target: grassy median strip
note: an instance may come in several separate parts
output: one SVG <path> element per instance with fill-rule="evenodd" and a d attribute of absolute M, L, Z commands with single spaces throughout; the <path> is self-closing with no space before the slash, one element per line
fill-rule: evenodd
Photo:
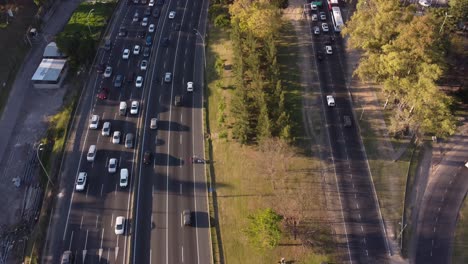
<path fill-rule="evenodd" d="M 258 146 L 241 145 L 231 139 L 229 123 L 233 120 L 230 114 L 230 101 L 233 91 L 232 50 L 228 31 L 210 27 L 210 37 L 207 52 L 207 78 L 208 88 L 207 95 L 208 103 L 207 116 L 209 123 L 212 147 L 211 155 L 213 170 L 209 172 L 211 179 L 215 179 L 215 184 L 211 189 L 216 192 L 216 205 L 209 205 L 216 208 L 219 234 L 213 235 L 215 251 L 215 263 L 219 263 L 219 258 L 223 258 L 226 263 L 277 263 L 282 256 L 287 260 L 293 260 L 299 263 L 318 263 L 332 260 L 331 253 L 324 250 L 333 248 L 329 225 L 324 224 L 326 217 L 325 203 L 320 184 L 321 178 L 319 161 L 304 154 L 304 149 L 293 146 L 283 146 L 280 142 L 272 140 Z M 260 250 L 250 244 L 244 231 L 248 221 L 247 215 L 270 207 L 284 217 L 282 224 L 282 237 L 278 247 Z M 299 51 L 294 44 L 295 39 L 294 30 L 286 30 L 278 49 L 278 57 L 289 58 L 278 63 L 288 63 L 280 68 L 289 70 L 282 76 L 290 76 L 285 81 L 288 90 L 287 99 L 289 107 L 293 107 L 295 113 L 300 113 L 292 117 L 296 125 L 295 137 L 303 138 L 300 94 L 302 89 L 298 84 L 298 66 L 293 62 Z M 220 70 L 215 67 L 217 61 L 223 61 L 224 68 Z M 291 25 L 285 23 L 285 27 L 291 29 Z"/>

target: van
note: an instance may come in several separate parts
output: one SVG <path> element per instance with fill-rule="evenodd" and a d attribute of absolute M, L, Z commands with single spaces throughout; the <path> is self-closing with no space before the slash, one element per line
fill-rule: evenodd
<path fill-rule="evenodd" d="M 111 49 L 111 45 L 112 43 L 110 39 L 106 39 L 104 44 L 104 48 L 107 52 L 108 51 Z"/>
<path fill-rule="evenodd" d="M 89 148 L 87 155 L 87 161 L 92 162 L 96 159 L 95 158 L 97 150 L 96 145 L 91 145 Z"/>
<path fill-rule="evenodd" d="M 121 101 L 119 107 L 119 114 L 122 116 L 126 115 L 127 105 L 125 101 Z"/>

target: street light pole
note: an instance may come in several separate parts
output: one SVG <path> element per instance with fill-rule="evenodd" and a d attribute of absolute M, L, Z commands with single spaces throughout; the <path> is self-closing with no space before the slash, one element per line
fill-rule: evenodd
<path fill-rule="evenodd" d="M 206 68 L 206 56 L 205 51 L 206 53 L 205 49 L 206 49 L 204 37 L 201 34 L 197 29 L 193 28 L 193 30 L 197 36 L 198 35 L 201 38 L 203 46 L 203 50 L 204 64 L 205 70 Z"/>
<path fill-rule="evenodd" d="M 88 12 L 87 16 L 86 20 L 87 18 L 87 24 L 90 34 L 92 34 L 89 24 L 89 18 L 90 14 L 95 10 L 93 9 L 92 9 Z"/>
<path fill-rule="evenodd" d="M 447 18 L 448 17 L 452 17 L 450 14 L 449 16 L 447 12 L 445 12 L 445 16 L 443 22 L 439 31 L 439 34 L 441 34 L 445 23 Z"/>
<path fill-rule="evenodd" d="M 42 162 L 39 156 L 39 152 L 41 149 L 41 151 L 43 150 L 42 146 L 45 144 L 41 143 L 40 143 L 37 148 L 36 151 L 37 158 L 42 168 L 48 179 L 48 182 L 52 185 L 50 186 L 54 186 L 54 185 L 51 180 L 49 175 Z"/>

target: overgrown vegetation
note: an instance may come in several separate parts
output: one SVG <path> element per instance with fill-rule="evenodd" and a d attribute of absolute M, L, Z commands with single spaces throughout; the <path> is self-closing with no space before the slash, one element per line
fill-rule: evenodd
<path fill-rule="evenodd" d="M 428 12 L 423 15 L 416 15 L 415 5 L 403 6 L 400 0 L 375 0 L 373 1 L 359 1 L 357 9 L 343 31 L 344 35 L 349 36 L 349 43 L 351 47 L 363 50 L 363 55 L 355 73 L 361 80 L 369 80 L 382 84 L 382 91 L 392 112 L 389 129 L 394 134 L 404 133 L 408 131 L 414 131 L 417 135 L 432 134 L 441 137 L 445 137 L 454 133 L 456 128 L 456 121 L 451 111 L 453 99 L 438 89 L 437 83 L 446 68 L 445 55 L 449 46 L 445 40 L 453 28 L 445 21 L 446 31 L 444 27 L 445 15 L 441 16 L 442 11 Z M 453 12 L 453 6 L 444 12 Z"/>
<path fill-rule="evenodd" d="M 283 217 L 279 215 L 270 208 L 264 210 L 260 210 L 253 214 L 251 214 L 247 217 L 249 221 L 247 227 L 244 231 L 248 237 L 251 244 L 255 247 L 262 249 L 271 249 L 277 246 L 281 238 L 281 234 L 280 223 Z"/>
<path fill-rule="evenodd" d="M 72 16 L 62 32 L 56 36 L 56 42 L 59 49 L 69 56 L 69 61 L 73 66 L 82 65 L 87 65 L 91 63 L 96 52 L 97 45 L 100 39 L 101 33 L 114 10 L 116 3 L 115 1 L 110 1 L 108 2 L 85 2 L 81 3 Z"/>

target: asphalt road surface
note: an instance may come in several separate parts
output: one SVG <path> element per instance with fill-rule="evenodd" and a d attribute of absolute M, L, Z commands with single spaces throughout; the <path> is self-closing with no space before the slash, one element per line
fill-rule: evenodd
<path fill-rule="evenodd" d="M 309 14 L 310 32 L 313 43 L 313 51 L 318 71 L 318 79 L 320 83 L 323 99 L 322 99 L 331 150 L 330 159 L 335 168 L 331 173 L 336 175 L 345 225 L 348 256 L 347 263 L 385 263 L 389 262 L 390 251 L 380 210 L 378 203 L 365 152 L 361 140 L 359 131 L 355 124 L 355 119 L 353 115 L 351 99 L 346 84 L 345 75 L 346 71 L 345 54 L 341 37 L 335 32 L 328 8 L 324 8 L 311 12 L 317 14 L 321 11 L 326 12 L 326 20 L 312 21 Z M 327 106 L 326 95 L 333 95 L 337 106 L 331 107 Z M 344 127 L 344 115 L 350 116 L 353 124 L 349 127 Z M 332 46 L 332 54 L 327 54 L 325 50 L 326 43 Z M 329 32 L 324 32 L 321 25 L 325 21 L 329 28 Z M 313 34 L 316 26 L 320 28 L 320 34 Z M 321 52 L 322 60 L 318 58 L 318 52 Z"/>
<path fill-rule="evenodd" d="M 120 2 L 115 12 L 106 36 L 112 40 L 111 50 L 107 51 L 101 48 L 98 53 L 96 64 L 103 63 L 113 68 L 111 77 L 106 78 L 94 68 L 81 98 L 73 124 L 61 175 L 62 180 L 57 203 L 52 214 L 44 257 L 42 263 L 59 263 L 62 251 L 71 250 L 74 254 L 76 263 L 211 263 L 211 255 L 205 174 L 203 164 L 193 164 L 187 161 L 193 155 L 203 157 L 202 94 L 203 66 L 200 39 L 194 32 L 194 27 L 204 36 L 207 1 L 166 1 L 162 6 L 154 5 L 161 10 L 159 19 L 150 15 L 148 24 L 155 24 L 155 31 L 150 33 L 147 26 L 143 27 L 140 23 L 147 5 L 129 5 L 124 1 Z M 122 131 L 121 144 L 113 144 L 110 137 L 102 136 L 100 130 L 104 121 L 111 121 L 111 131 Z M 129 107 L 132 100 L 138 101 L 140 105 L 137 115 L 119 115 L 119 101 L 126 101 Z M 79 172 L 86 172 L 88 184 L 84 192 L 74 192 L 74 182 Z M 142 57 L 145 39 L 136 35 L 141 29 L 153 40 L 149 57 Z M 116 235 L 114 231 L 116 216 L 124 216 L 126 229 L 123 235 Z M 129 170 L 129 184 L 126 188 L 119 187 L 119 172 L 122 167 Z M 99 130 L 88 130 L 88 118 L 94 114 L 100 115 Z M 190 209 L 193 222 L 192 226 L 181 226 L 181 212 Z M 87 162 L 86 155 L 89 145 L 97 145 L 97 156 L 93 162 Z M 133 148 L 125 148 L 122 141 L 127 133 L 132 133 L 136 136 Z M 127 82 L 129 72 L 144 78 L 143 87 L 135 87 L 135 81 Z M 118 169 L 116 173 L 108 173 L 109 158 L 118 159 Z M 104 86 L 110 90 L 107 100 L 100 100 L 95 97 Z M 153 157 L 149 165 L 142 164 L 143 151 L 151 151 Z M 122 87 L 114 87 L 114 77 L 119 74 L 125 77 Z M 150 130 L 149 126 L 152 117 L 159 117 L 158 130 Z M 172 103 L 176 95 L 184 95 L 182 106 L 174 107 Z M 169 84 L 162 81 L 165 72 L 172 72 L 173 78 Z M 194 81 L 194 93 L 186 93 L 187 81 Z M 142 59 L 146 59 L 150 62 L 146 71 L 139 68 Z M 122 51 L 126 48 L 130 49 L 131 53 L 128 60 L 122 59 Z M 125 37 L 117 36 L 121 25 L 129 31 Z M 132 54 L 134 45 L 141 45 L 140 55 Z M 163 47 L 161 39 L 169 37 L 169 46 Z M 169 11 L 177 11 L 174 19 L 168 19 Z M 139 13 L 139 22 L 132 21 L 135 12 Z M 180 30 L 176 30 L 176 24 L 181 24 Z"/>

